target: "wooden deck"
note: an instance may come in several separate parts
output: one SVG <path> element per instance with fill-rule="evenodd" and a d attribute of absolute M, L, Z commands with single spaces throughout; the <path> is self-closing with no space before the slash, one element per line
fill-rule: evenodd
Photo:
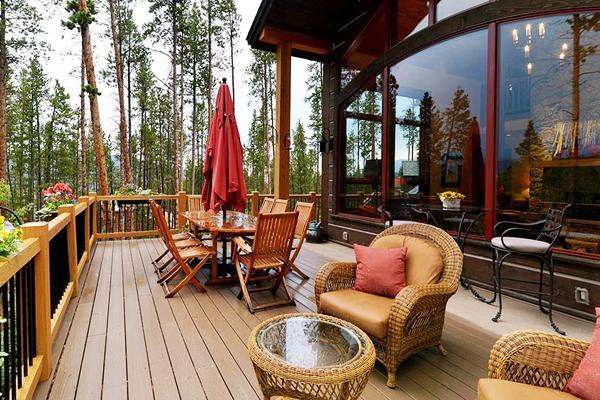
<path fill-rule="evenodd" d="M 91 261 L 80 278 L 81 295 L 73 300 L 53 346 L 55 364 L 51 379 L 40 384 L 34 397 L 38 399 L 215 399 L 263 399 L 246 350 L 246 342 L 252 328 L 260 321 L 280 313 L 314 311 L 313 279 L 305 282 L 293 275 L 288 278 L 298 306 L 270 310 L 251 315 L 235 295 L 235 287 L 209 287 L 206 294 L 198 293 L 193 287 L 185 288 L 177 298 L 166 300 L 149 261 L 163 248 L 157 239 L 98 242 Z M 478 302 L 461 288 L 449 305 L 443 342 L 450 354 L 444 358 L 434 350 L 423 351 L 402 364 L 398 372 L 398 387 L 395 391 L 385 387 L 386 375 L 382 366 L 377 364 L 362 399 L 475 399 L 477 379 L 486 375 L 488 353 L 493 343 L 502 333 L 518 328 L 549 329 L 544 319 L 533 306 L 515 301 L 506 302 L 503 322 L 495 325 L 488 320 L 495 312 L 493 307 Z M 312 277 L 323 263 L 330 260 L 349 260 L 353 256 L 351 250 L 335 244 L 307 244 L 301 252 L 298 265 Z M 593 324 L 565 316 L 558 316 L 557 321 L 573 336 L 589 338 Z"/>

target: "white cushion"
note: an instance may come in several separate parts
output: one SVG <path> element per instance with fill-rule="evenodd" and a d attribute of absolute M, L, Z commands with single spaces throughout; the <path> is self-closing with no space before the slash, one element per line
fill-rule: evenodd
<path fill-rule="evenodd" d="M 547 251 L 551 244 L 543 241 L 524 238 L 514 237 L 504 237 L 503 239 L 500 237 L 494 237 L 491 242 L 493 246 L 497 248 L 531 253 L 543 253 Z"/>
<path fill-rule="evenodd" d="M 396 226 L 408 224 L 412 223 L 412 221 L 404 220 L 394 220 L 393 222 L 393 226 Z"/>

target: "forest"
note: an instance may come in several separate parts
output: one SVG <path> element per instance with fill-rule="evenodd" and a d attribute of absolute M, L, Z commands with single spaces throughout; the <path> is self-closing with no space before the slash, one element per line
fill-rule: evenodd
<path fill-rule="evenodd" d="M 226 77 L 238 108 L 252 108 L 251 126 L 245 127 L 244 162 L 248 190 L 271 194 L 273 177 L 273 157 L 275 145 L 275 54 L 253 50 L 250 65 L 240 65 L 237 61 L 244 33 L 240 31 L 241 16 L 234 0 L 0 0 L 0 201 L 26 215 L 43 206 L 43 189 L 58 182 L 66 182 L 79 195 L 94 191 L 100 194 L 129 193 L 141 190 L 170 194 L 181 190 L 199 194 L 203 183 L 202 168 L 208 130 L 217 90 L 222 78 Z M 321 103 L 322 65 L 313 62 L 308 67 L 305 97 L 310 109 L 307 127 L 298 121 L 292 129 L 291 172 L 290 191 L 297 194 L 320 190 L 320 166 L 318 146 L 322 128 Z M 39 39 L 47 8 L 59 9 L 61 18 L 55 29 L 66 35 L 74 35 L 79 42 L 77 65 L 64 65 L 76 72 L 81 84 L 74 91 L 49 73 L 46 54 L 53 44 Z M 118 100 L 113 106 L 119 117 L 108 120 L 116 126 L 107 126 L 103 114 L 112 110 L 99 108 L 99 99 L 106 90 L 117 88 Z M 251 99 L 235 98 L 237 68 L 244 68 L 245 84 L 250 87 Z M 149 12 L 150 18 L 141 25 L 134 16 L 142 4 Z M 95 54 L 101 41 L 109 41 L 111 51 L 106 54 Z M 163 75 L 156 73 L 157 58 L 169 64 Z M 95 60 L 105 57 L 107 68 L 97 68 Z"/>

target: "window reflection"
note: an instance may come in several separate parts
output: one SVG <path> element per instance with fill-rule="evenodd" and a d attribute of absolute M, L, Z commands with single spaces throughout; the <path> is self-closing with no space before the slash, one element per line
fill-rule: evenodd
<path fill-rule="evenodd" d="M 438 21 L 469 9 L 485 3 L 489 2 L 489 0 L 440 0 L 437 5 L 436 16 Z"/>
<path fill-rule="evenodd" d="M 600 56 L 597 51 L 600 40 L 600 13 L 534 19 L 505 24 L 501 28 L 498 148 L 498 183 L 497 192 L 498 206 L 505 210 L 501 219 L 536 219 L 553 201 L 574 202 L 561 244 L 566 248 L 584 252 L 600 253 L 600 117 L 598 111 L 600 104 Z"/>
<path fill-rule="evenodd" d="M 382 113 L 381 77 L 377 77 L 370 83 L 369 87 L 354 98 L 344 111 L 345 134 L 343 146 L 345 150 L 345 162 L 342 179 L 343 183 L 342 192 L 340 196 L 340 205 L 341 211 L 367 217 L 379 217 L 381 212 L 382 170 L 382 128 L 383 124 Z"/>
<path fill-rule="evenodd" d="M 393 150 L 388 170 L 393 171 L 393 177 L 390 181 L 388 204 L 395 201 L 422 202 L 438 204 L 437 193 L 449 190 L 458 191 L 466 195 L 465 204 L 483 207 L 484 201 L 485 109 L 487 82 L 487 31 L 479 31 L 440 43 L 402 61 L 391 68 L 390 100 L 393 118 L 389 141 Z M 394 215 L 394 218 L 402 218 L 408 215 Z"/>

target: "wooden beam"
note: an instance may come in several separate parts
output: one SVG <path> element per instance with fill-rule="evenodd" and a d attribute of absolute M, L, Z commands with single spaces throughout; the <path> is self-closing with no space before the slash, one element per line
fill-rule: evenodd
<path fill-rule="evenodd" d="M 50 376 L 52 368 L 52 347 L 51 326 L 50 303 L 50 273 L 49 252 L 50 254 L 48 223 L 42 222 L 35 222 L 22 225 L 24 239 L 37 238 L 39 242 L 40 249 L 39 253 L 35 256 L 34 262 L 36 329 L 36 347 L 37 355 L 41 357 L 41 380 L 47 380 Z"/>
<path fill-rule="evenodd" d="M 290 138 L 291 98 L 291 54 L 292 48 L 290 42 L 282 42 L 277 45 L 276 102 L 276 134 L 274 184 L 274 193 L 276 198 L 285 199 L 289 197 Z"/>
<path fill-rule="evenodd" d="M 289 43 L 292 49 L 319 55 L 326 55 L 330 53 L 330 45 L 328 41 L 317 37 L 301 33 L 289 31 L 283 29 L 267 26 L 262 31 L 259 39 L 261 42 L 271 44 L 277 46 L 281 43 Z"/>

